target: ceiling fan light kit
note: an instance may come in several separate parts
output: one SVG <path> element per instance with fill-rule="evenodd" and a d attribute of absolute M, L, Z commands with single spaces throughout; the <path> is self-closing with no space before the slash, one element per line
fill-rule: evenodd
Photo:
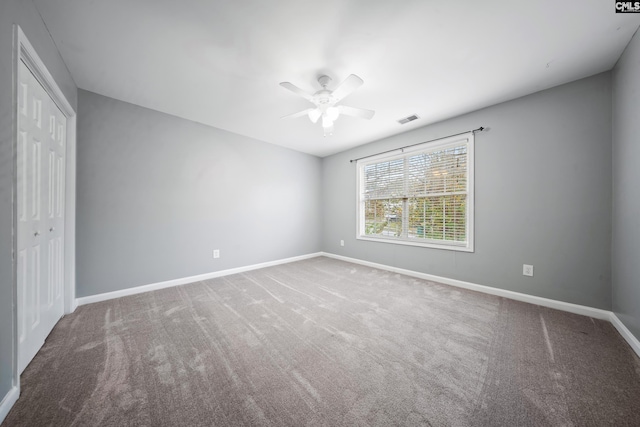
<path fill-rule="evenodd" d="M 311 95 L 289 82 L 282 82 L 280 85 L 313 103 L 316 108 L 311 108 L 282 117 L 283 118 L 295 118 L 307 115 L 312 123 L 317 123 L 320 118 L 322 118 L 322 125 L 325 137 L 333 134 L 333 125 L 340 115 L 345 115 L 367 119 L 371 119 L 375 113 L 375 111 L 341 105 L 336 105 L 343 99 L 364 83 L 361 78 L 352 74 L 333 91 L 327 89 L 332 79 L 328 76 L 322 75 L 317 79 L 322 89 Z"/>

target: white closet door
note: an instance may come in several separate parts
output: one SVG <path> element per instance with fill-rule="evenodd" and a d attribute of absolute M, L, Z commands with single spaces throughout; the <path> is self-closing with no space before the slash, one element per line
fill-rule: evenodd
<path fill-rule="evenodd" d="M 19 64 L 18 82 L 17 213 L 17 229 L 18 333 L 19 337 L 18 352 L 18 367 L 20 374 L 42 346 L 46 338 L 63 314 L 64 242 L 64 209 L 66 118 L 23 62 Z"/>

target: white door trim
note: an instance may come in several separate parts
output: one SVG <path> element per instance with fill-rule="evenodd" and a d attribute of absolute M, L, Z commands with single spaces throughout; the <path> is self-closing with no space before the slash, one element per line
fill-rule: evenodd
<path fill-rule="evenodd" d="M 12 207 L 13 213 L 12 227 L 13 231 L 13 240 L 12 244 L 13 256 L 13 277 L 12 281 L 13 287 L 13 387 L 11 392 L 19 391 L 20 387 L 18 369 L 17 264 L 16 250 L 17 246 L 17 159 L 18 129 L 17 123 L 18 117 L 18 69 L 20 61 L 24 62 L 62 112 L 67 119 L 66 164 L 65 181 L 65 229 L 64 238 L 65 242 L 64 257 L 64 310 L 65 314 L 73 312 L 77 305 L 75 301 L 75 210 L 76 158 L 76 113 L 18 24 L 14 24 L 13 84 L 13 139 L 12 143 L 13 163 L 12 183 L 13 187 Z"/>

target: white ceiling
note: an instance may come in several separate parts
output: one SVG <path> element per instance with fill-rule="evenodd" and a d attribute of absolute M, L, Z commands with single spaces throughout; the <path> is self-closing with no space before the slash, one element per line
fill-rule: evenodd
<path fill-rule="evenodd" d="M 615 14 L 612 0 L 457 0 L 405 0 L 401 2 L 377 0 L 209 0 L 34 0 L 79 88 L 322 157 L 381 138 L 611 69 L 640 23 L 640 14 Z M 320 124 L 312 124 L 306 117 L 284 120 L 279 118 L 312 105 L 278 85 L 287 80 L 312 93 L 318 90 L 317 75 L 328 74 L 336 85 L 353 72 L 365 80 L 365 84 L 342 102 L 346 105 L 376 110 L 376 115 L 369 121 L 345 116 L 336 120 L 334 135 L 325 139 Z M 395 121 L 416 112 L 421 119 L 402 126 Z"/>

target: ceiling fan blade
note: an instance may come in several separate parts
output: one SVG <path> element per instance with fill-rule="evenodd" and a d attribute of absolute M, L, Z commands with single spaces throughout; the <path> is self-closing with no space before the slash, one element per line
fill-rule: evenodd
<path fill-rule="evenodd" d="M 340 110 L 340 114 L 367 119 L 371 119 L 374 115 L 375 111 L 364 109 L 341 105 L 336 107 Z"/>
<path fill-rule="evenodd" d="M 303 110 L 292 114 L 286 115 L 281 117 L 282 119 L 295 118 L 301 117 L 307 115 L 312 111 L 316 110 L 316 108 L 308 108 L 310 109 Z"/>
<path fill-rule="evenodd" d="M 332 92 L 332 96 L 338 101 L 343 99 L 356 89 L 361 86 L 364 82 L 361 78 L 353 74 L 351 74 Z"/>
<path fill-rule="evenodd" d="M 281 82 L 280 85 L 281 86 L 289 90 L 310 101 L 311 102 L 313 102 L 313 96 L 311 95 L 289 82 Z"/>

